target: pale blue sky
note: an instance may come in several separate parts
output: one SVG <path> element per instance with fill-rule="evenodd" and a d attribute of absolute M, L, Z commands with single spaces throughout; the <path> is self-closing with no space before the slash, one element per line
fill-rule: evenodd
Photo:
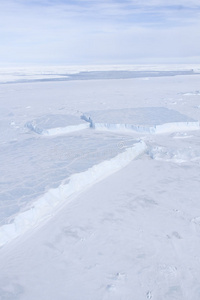
<path fill-rule="evenodd" d="M 100 0 L 19 0 L 0 0 L 0 65 L 32 65 L 36 64 L 51 65 L 96 64 L 126 64 L 157 63 L 200 63 L 200 0 L 179 0 L 175 1 L 169 0 L 150 0 L 146 1 L 140 0 Z"/>

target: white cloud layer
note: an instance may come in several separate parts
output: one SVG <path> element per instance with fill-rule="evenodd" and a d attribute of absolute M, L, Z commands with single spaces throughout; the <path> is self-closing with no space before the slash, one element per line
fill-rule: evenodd
<path fill-rule="evenodd" d="M 0 0 L 0 36 L 1 40 L 0 55 L 0 65 L 25 64 L 77 64 L 122 63 L 200 63 L 200 7 L 199 0 L 179 0 L 175 3 L 171 0 L 166 1 L 152 0 L 147 1 L 127 0 L 100 0 L 68 0 L 45 0 L 18 0 L 14 1 L 6 0 Z"/>

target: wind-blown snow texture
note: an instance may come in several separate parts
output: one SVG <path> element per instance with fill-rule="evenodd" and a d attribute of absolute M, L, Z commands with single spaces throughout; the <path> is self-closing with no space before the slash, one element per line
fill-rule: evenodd
<path fill-rule="evenodd" d="M 200 300 L 200 263 L 199 259 L 200 247 L 200 208 L 199 201 L 200 187 L 199 183 L 200 165 L 200 133 L 198 129 L 200 117 L 199 81 L 198 66 L 194 67 L 195 72 L 191 71 L 191 67 L 152 67 L 141 68 L 127 67 L 124 71 L 139 71 L 138 78 L 120 79 L 99 79 L 108 75 L 117 78 L 131 73 L 124 72 L 113 74 L 117 67 L 110 69 L 111 73 L 99 73 L 81 74 L 74 77 L 82 80 L 70 80 L 63 82 L 36 82 L 16 83 L 16 75 L 21 73 L 7 71 L 8 77 L 14 75 L 15 84 L 5 84 L 0 86 L 1 107 L 0 112 L 0 155 L 1 163 L 0 182 L 1 186 L 0 211 L 1 222 L 0 233 L 0 300 L 55 300 L 78 300 L 82 299 L 93 300 L 173 299 L 182 300 Z M 144 127 L 167 126 L 167 130 L 158 132 L 144 131 L 99 131 L 89 127 L 89 123 L 79 117 L 87 114 L 91 111 L 109 125 L 115 120 L 120 120 L 120 124 L 132 124 L 132 119 Z M 28 75 L 43 77 L 45 73 L 31 70 Z M 78 74 L 78 71 L 64 69 L 63 73 Z M 81 129 L 75 132 L 68 132 L 71 126 Z M 53 70 L 52 75 L 59 74 L 58 70 Z M 87 129 L 78 128 L 82 123 Z M 23 72 L 25 82 L 27 73 Z M 87 71 L 86 67 L 79 70 Z M 96 80 L 90 80 L 94 76 Z"/>

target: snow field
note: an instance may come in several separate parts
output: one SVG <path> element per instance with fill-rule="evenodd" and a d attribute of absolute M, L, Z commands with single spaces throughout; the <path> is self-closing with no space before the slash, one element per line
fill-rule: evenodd
<path fill-rule="evenodd" d="M 18 240 L 1 248 L 0 264 L 3 271 L 0 275 L 0 296 L 5 297 L 33 300 L 39 298 L 45 300 L 57 298 L 63 300 L 70 295 L 71 300 L 79 300 L 83 296 L 89 300 L 95 299 L 116 300 L 149 299 L 150 295 L 154 299 L 198 300 L 199 294 L 199 229 L 199 220 L 200 210 L 198 206 L 199 198 L 199 187 L 198 170 L 196 165 L 179 165 L 166 162 L 154 161 L 142 155 L 142 158 L 134 161 L 118 172 L 86 190 L 61 210 L 37 231 L 27 234 L 24 239 Z M 186 183 L 192 189 L 185 188 Z"/>
<path fill-rule="evenodd" d="M 199 278 L 200 226 L 199 185 L 200 163 L 200 131 L 194 126 L 189 133 L 187 122 L 200 122 L 199 105 L 199 75 L 182 75 L 172 77 L 131 79 L 121 80 L 92 80 L 72 82 L 31 83 L 0 85 L 1 108 L 0 113 L 1 124 L 0 140 L 1 178 L 1 197 L 2 243 L 0 250 L 0 299 L 7 300 L 67 300 L 79 300 L 83 298 L 89 300 L 131 300 L 135 299 L 170 300 L 199 300 L 200 290 Z M 180 113 L 184 119 L 171 119 L 173 129 L 160 134 L 152 134 L 134 131 L 112 132 L 88 129 L 66 134 L 47 136 L 37 134 L 23 125 L 29 122 L 41 129 L 64 128 L 68 126 L 66 116 L 70 116 L 70 111 L 93 112 L 108 112 L 107 124 L 112 124 L 112 111 L 117 110 L 120 124 L 126 124 L 121 117 L 128 107 L 132 116 L 135 108 L 142 113 L 135 116 L 143 119 L 140 126 L 148 120 L 147 127 L 160 126 L 149 122 L 156 111 L 162 122 L 165 113 L 175 117 Z M 149 119 L 143 115 L 149 110 Z"/>

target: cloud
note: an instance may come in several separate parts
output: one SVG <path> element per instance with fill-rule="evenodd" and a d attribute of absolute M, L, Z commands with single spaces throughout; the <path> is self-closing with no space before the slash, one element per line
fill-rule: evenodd
<path fill-rule="evenodd" d="M 0 7 L 0 36 L 1 40 L 0 57 L 1 63 L 36 64 L 67 64 L 127 63 L 166 62 L 200 62 L 200 17 L 199 1 L 193 0 L 188 1 L 178 0 L 175 6 L 173 1 L 153 0 L 146 1 L 120 0 L 72 0 L 30 0 L 1 0 Z"/>

